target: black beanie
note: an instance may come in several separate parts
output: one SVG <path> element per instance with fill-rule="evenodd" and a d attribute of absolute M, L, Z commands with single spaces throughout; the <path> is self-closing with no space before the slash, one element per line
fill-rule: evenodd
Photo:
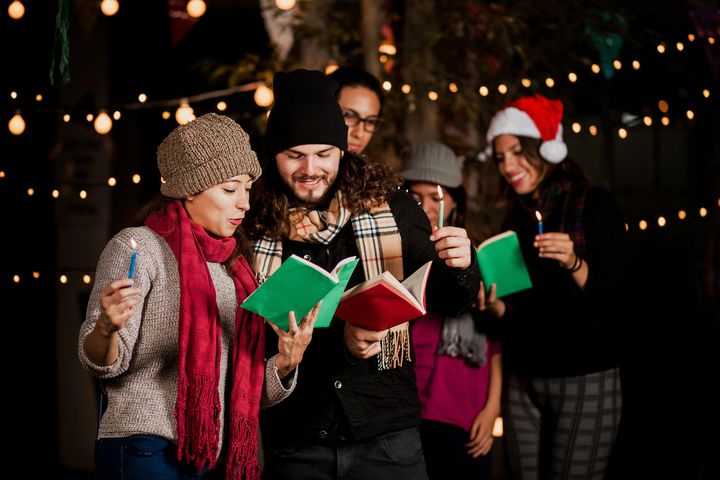
<path fill-rule="evenodd" d="M 344 151 L 347 150 L 347 127 L 335 94 L 338 88 L 337 82 L 319 71 L 299 69 L 293 71 L 276 73 L 273 81 L 274 105 L 269 114 L 266 134 L 268 154 L 273 160 L 277 153 L 299 145 L 318 144 L 334 145 Z"/>

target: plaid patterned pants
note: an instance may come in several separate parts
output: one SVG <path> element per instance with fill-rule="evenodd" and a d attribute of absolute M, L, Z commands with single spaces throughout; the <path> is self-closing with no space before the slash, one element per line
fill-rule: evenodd
<path fill-rule="evenodd" d="M 509 374 L 503 386 L 503 411 L 505 449 L 511 478 L 520 480 L 584 480 L 605 478 L 610 452 L 617 433 L 620 420 L 622 400 L 619 369 L 610 370 L 574 377 L 546 378 L 523 377 Z"/>

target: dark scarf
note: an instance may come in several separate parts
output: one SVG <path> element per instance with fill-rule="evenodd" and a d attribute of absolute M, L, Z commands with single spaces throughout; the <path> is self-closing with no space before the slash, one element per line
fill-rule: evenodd
<path fill-rule="evenodd" d="M 583 225 L 583 212 L 588 189 L 585 185 L 573 189 L 569 191 L 562 190 L 559 185 L 552 185 L 544 197 L 538 201 L 530 199 L 529 195 L 521 198 L 519 202 L 522 218 L 526 217 L 535 218 L 535 209 L 542 214 L 547 231 L 555 231 L 568 233 L 574 244 L 575 252 L 582 258 L 586 253 L 586 243 Z"/>
<path fill-rule="evenodd" d="M 220 427 L 220 401 L 218 389 L 221 354 L 221 329 L 214 285 L 206 262 L 221 263 L 229 259 L 236 245 L 235 238 L 213 238 L 200 226 L 192 222 L 180 200 L 176 200 L 163 209 L 151 213 L 144 223 L 164 238 L 177 259 L 180 282 L 180 305 L 178 327 L 178 388 L 176 406 L 178 445 L 178 459 L 193 463 L 200 471 L 207 465 L 212 469 L 216 464 Z M 229 446 L 226 473 L 228 479 L 259 479 L 259 468 L 257 457 L 258 417 L 264 374 L 264 323 L 261 318 L 238 307 L 236 313 L 231 370 L 228 439 Z M 243 257 L 239 257 L 230 271 L 236 289 L 238 306 L 257 286 L 254 275 Z"/>

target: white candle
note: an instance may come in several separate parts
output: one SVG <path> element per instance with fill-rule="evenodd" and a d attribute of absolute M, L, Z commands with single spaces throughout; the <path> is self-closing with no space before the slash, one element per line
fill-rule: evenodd
<path fill-rule="evenodd" d="M 442 189 L 440 185 L 437 185 L 437 188 L 439 200 L 439 209 L 438 224 L 438 228 L 443 228 L 444 220 L 444 199 Z"/>

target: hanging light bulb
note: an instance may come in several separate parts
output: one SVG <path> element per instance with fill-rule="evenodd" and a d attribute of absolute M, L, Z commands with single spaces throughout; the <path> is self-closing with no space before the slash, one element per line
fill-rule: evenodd
<path fill-rule="evenodd" d="M 25 12 L 25 8 L 23 4 L 19 0 L 15 0 L 9 5 L 8 10 L 8 14 L 13 20 L 18 20 L 23 17 Z"/>
<path fill-rule="evenodd" d="M 14 135 L 21 135 L 25 130 L 26 126 L 25 122 L 23 118 L 18 111 L 10 120 L 8 124 L 9 131 Z"/>
<path fill-rule="evenodd" d="M 94 121 L 94 128 L 96 132 L 102 135 L 109 133 L 112 128 L 112 119 L 105 111 L 101 111 L 97 116 Z"/>
<path fill-rule="evenodd" d="M 390 91 L 392 88 L 392 83 L 389 81 L 384 81 L 382 84 L 382 88 L 386 91 Z"/>
<path fill-rule="evenodd" d="M 176 111 L 175 116 L 176 121 L 181 125 L 184 125 L 195 119 L 194 111 L 192 107 L 191 108 L 186 100 L 184 100 Z"/>
<path fill-rule="evenodd" d="M 328 75 L 332 74 L 335 70 L 336 71 L 339 67 L 338 63 L 332 62 L 328 64 L 325 69 L 325 74 Z"/>
<path fill-rule="evenodd" d="M 257 105 L 261 107 L 267 107 L 271 105 L 274 101 L 274 95 L 272 90 L 264 84 L 263 84 L 255 90 L 254 96 L 254 100 Z"/>
<path fill-rule="evenodd" d="M 275 3 L 277 8 L 281 10 L 286 11 L 291 9 L 295 7 L 296 3 L 296 0 L 276 0 Z"/>
<path fill-rule="evenodd" d="M 101 10 L 104 15 L 109 16 L 113 16 L 118 12 L 119 8 L 119 2 L 116 0 L 102 0 L 101 5 Z"/>
<path fill-rule="evenodd" d="M 190 0 L 187 4 L 186 9 L 189 16 L 194 18 L 198 18 L 202 16 L 206 11 L 206 3 L 202 0 Z"/>

